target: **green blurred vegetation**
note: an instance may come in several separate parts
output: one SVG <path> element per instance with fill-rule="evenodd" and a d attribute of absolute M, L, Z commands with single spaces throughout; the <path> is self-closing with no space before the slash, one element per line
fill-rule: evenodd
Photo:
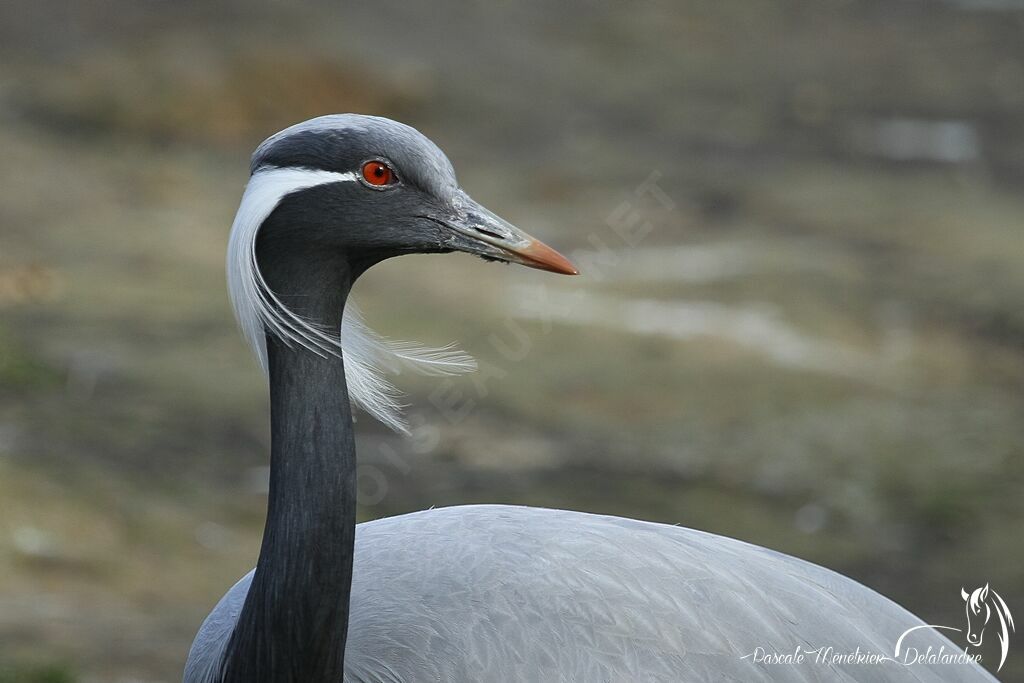
<path fill-rule="evenodd" d="M 70 671 L 62 665 L 56 664 L 33 665 L 27 666 L 8 666 L 0 662 L 0 683 L 75 683 L 76 679 Z"/>
<path fill-rule="evenodd" d="M 29 353 L 26 349 L 11 341 L 8 334 L 0 327 L 0 384 L 8 391 L 12 391 L 32 389 L 51 388 L 59 382 L 61 375 L 59 371 Z"/>

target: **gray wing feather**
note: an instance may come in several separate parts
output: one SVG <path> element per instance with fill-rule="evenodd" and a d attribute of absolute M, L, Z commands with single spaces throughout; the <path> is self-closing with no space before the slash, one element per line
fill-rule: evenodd
<path fill-rule="evenodd" d="M 975 664 L 756 664 L 740 657 L 758 647 L 782 653 L 831 645 L 838 654 L 859 650 L 890 655 L 900 633 L 923 622 L 890 600 L 832 571 L 763 548 L 685 528 L 582 513 L 509 506 L 466 506 L 431 510 L 357 525 L 345 682 L 406 683 L 425 681 L 579 681 L 588 682 L 771 681 L 995 681 Z M 251 572 L 228 592 L 204 623 L 190 652 L 184 683 L 212 681 L 251 580 Z M 957 653 L 960 649 L 931 628 L 915 632 L 915 647 Z"/>

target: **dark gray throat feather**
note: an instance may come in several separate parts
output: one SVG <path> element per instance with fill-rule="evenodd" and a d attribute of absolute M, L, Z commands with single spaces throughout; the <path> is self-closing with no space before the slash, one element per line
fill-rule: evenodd
<path fill-rule="evenodd" d="M 268 334 L 268 352 L 272 441 L 270 486 L 266 526 L 255 575 L 226 652 L 221 678 L 224 683 L 305 683 L 342 681 L 355 527 L 355 479 L 356 459 L 343 359 L 334 355 L 321 356 L 301 346 L 290 346 Z M 308 253 L 270 242 L 259 246 L 261 267 L 268 282 L 295 311 L 337 331 L 352 279 L 347 264 L 336 259 L 312 258 Z"/>

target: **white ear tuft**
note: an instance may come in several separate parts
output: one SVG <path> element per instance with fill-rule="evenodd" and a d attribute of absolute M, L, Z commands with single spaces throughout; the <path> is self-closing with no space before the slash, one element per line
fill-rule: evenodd
<path fill-rule="evenodd" d="M 344 313 L 342 329 L 342 336 L 346 360 L 350 353 L 350 347 L 366 349 L 366 353 L 380 369 L 398 375 L 405 368 L 417 374 L 429 376 L 447 376 L 467 373 L 477 370 L 476 360 L 452 344 L 441 347 L 426 347 L 414 342 L 387 339 L 366 326 L 358 307 L 349 302 Z"/>
<path fill-rule="evenodd" d="M 345 364 L 345 372 L 350 398 L 353 403 L 396 431 L 407 433 L 408 429 L 401 415 L 400 392 L 385 378 L 384 373 L 399 374 L 404 368 L 421 375 L 442 376 L 461 374 L 474 371 L 477 366 L 474 359 L 451 344 L 440 348 L 427 347 L 411 342 L 391 340 L 381 336 L 365 325 L 355 304 L 349 301 L 344 312 L 341 333 L 341 342 Z"/>
<path fill-rule="evenodd" d="M 267 369 L 266 333 L 270 332 L 289 344 L 297 344 L 321 355 L 344 355 L 347 388 L 351 401 L 396 431 L 408 432 L 401 414 L 400 392 L 383 376 L 385 372 L 398 374 L 405 368 L 424 375 L 452 375 L 476 370 L 476 363 L 472 358 L 450 345 L 440 348 L 423 347 L 409 342 L 388 340 L 369 329 L 363 322 L 357 308 L 351 302 L 344 311 L 341 331 L 328 330 L 300 317 L 288 309 L 269 288 L 258 268 L 255 252 L 256 234 L 264 221 L 287 194 L 323 184 L 356 181 L 355 174 L 296 168 L 265 168 L 254 173 L 247 186 L 232 227 L 227 254 L 227 275 L 230 298 L 241 330 L 263 369 Z"/>

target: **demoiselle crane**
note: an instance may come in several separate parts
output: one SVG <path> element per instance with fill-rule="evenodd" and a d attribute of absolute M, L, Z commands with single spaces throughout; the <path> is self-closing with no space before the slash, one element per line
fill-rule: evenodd
<path fill-rule="evenodd" d="M 203 624 L 190 651 L 185 683 L 495 682 L 786 681 L 994 681 L 973 661 L 868 661 L 867 654 L 891 655 L 898 636 L 923 622 L 883 596 L 827 569 L 747 543 L 675 526 L 567 511 L 491 505 L 435 509 L 356 525 L 356 458 L 350 400 L 394 427 L 401 424 L 393 394 L 378 370 L 392 353 L 431 372 L 466 370 L 470 362 L 452 349 L 424 350 L 387 342 L 367 330 L 345 304 L 354 280 L 373 264 L 400 254 L 458 251 L 567 274 L 576 272 L 565 258 L 476 203 L 458 185 L 451 163 L 433 143 L 411 127 L 383 118 L 346 114 L 316 118 L 277 133 L 258 146 L 230 238 L 227 265 L 230 294 L 241 329 L 269 376 L 272 437 L 268 515 L 257 567 L 228 591 Z M 962 653 L 953 643 L 929 628 L 914 632 L 918 652 Z M 850 658 L 786 664 L 785 655 L 819 647 Z"/>

